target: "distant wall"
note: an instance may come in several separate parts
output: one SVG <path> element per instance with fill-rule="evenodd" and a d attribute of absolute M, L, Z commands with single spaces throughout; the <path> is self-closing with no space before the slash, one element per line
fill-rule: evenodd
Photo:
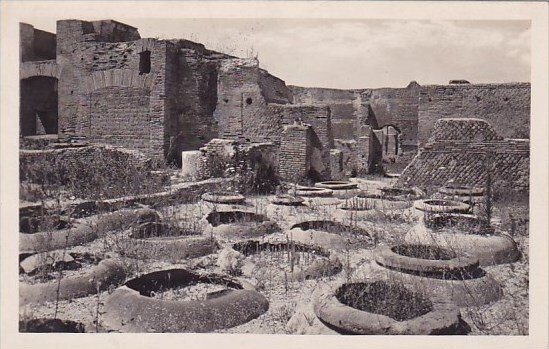
<path fill-rule="evenodd" d="M 368 89 L 362 93 L 362 98 L 364 103 L 369 103 L 373 113 L 373 117 L 377 123 L 377 127 L 382 127 L 388 125 L 392 125 L 398 128 L 400 132 L 401 145 L 405 147 L 413 147 L 417 146 L 418 129 L 418 110 L 420 85 L 415 82 L 411 82 L 406 88 L 390 88 Z"/>
<path fill-rule="evenodd" d="M 421 90 L 418 117 L 418 140 L 421 145 L 425 144 L 434 127 L 435 122 L 441 118 L 480 118 L 489 122 L 498 134 L 506 138 L 529 138 L 530 116 L 530 83 L 506 83 L 504 84 L 459 84 L 423 86 Z"/>

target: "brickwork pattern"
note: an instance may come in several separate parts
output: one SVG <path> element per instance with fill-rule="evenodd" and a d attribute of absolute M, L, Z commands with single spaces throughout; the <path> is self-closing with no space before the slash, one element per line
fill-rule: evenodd
<path fill-rule="evenodd" d="M 307 125 L 290 125 L 285 127 L 280 147 L 279 166 L 279 174 L 282 179 L 291 182 L 296 182 L 301 183 L 306 182 L 309 174 L 311 158 L 311 141 L 310 139 L 311 127 Z"/>
<path fill-rule="evenodd" d="M 440 119 L 435 125 L 434 133 L 440 135 L 446 134 L 447 140 L 434 138 L 425 146 L 405 169 L 398 180 L 397 185 L 406 187 L 417 186 L 425 188 L 435 186 L 441 186 L 450 182 L 467 185 L 482 186 L 486 184 L 486 175 L 489 170 L 495 183 L 521 191 L 529 191 L 529 140 L 503 139 L 497 137 L 481 140 L 470 137 L 460 140 L 456 139 L 456 133 L 446 132 L 444 128 L 455 121 L 456 127 L 449 126 L 449 130 L 459 130 L 459 134 L 463 132 L 462 125 L 467 125 L 467 121 L 456 121 Z M 492 135 L 496 133 L 487 122 L 481 121 L 485 124 L 482 128 L 485 134 Z M 472 137 L 476 134 L 474 130 L 478 126 L 479 120 L 469 121 Z"/>
<path fill-rule="evenodd" d="M 529 138 L 530 112 L 530 83 L 507 83 L 505 84 L 471 84 L 422 86 L 421 90 L 418 117 L 418 126 L 419 130 L 418 139 L 421 146 L 427 142 L 437 120 L 443 118 L 478 118 L 488 121 L 499 135 L 506 138 Z"/>

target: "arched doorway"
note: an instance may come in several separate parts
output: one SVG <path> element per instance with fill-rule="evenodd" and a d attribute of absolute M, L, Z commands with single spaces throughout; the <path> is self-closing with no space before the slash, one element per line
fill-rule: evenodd
<path fill-rule="evenodd" d="M 58 130 L 58 92 L 57 90 L 58 82 L 57 78 L 44 76 L 34 76 L 21 80 L 20 85 L 20 135 L 27 136 L 43 134 L 57 134 Z"/>

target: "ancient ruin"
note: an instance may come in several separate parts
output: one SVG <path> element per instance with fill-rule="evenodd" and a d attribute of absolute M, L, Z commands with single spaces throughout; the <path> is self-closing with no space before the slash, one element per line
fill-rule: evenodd
<path fill-rule="evenodd" d="M 209 49 L 202 44 L 184 39 L 142 38 L 135 27 L 112 20 L 84 21 L 59 19 L 56 33 L 49 33 L 20 22 L 19 282 L 20 332 L 189 332 L 350 335 L 528 335 L 530 127 L 530 84 L 525 82 L 477 84 L 455 79 L 444 85 L 421 85 L 414 80 L 405 87 L 346 89 L 292 86 L 262 68 L 257 58 L 241 58 Z"/>

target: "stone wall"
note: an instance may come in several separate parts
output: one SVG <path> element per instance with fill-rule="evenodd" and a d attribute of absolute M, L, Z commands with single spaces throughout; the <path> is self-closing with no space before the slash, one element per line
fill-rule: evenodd
<path fill-rule="evenodd" d="M 192 156 L 197 162 L 198 168 L 197 179 L 203 179 L 212 178 L 231 177 L 235 178 L 235 183 L 236 187 L 234 189 L 245 194 L 252 193 L 272 193 L 279 181 L 279 157 L 278 146 L 272 143 L 249 143 L 241 144 L 233 140 L 219 139 L 213 139 L 203 147 L 199 151 L 198 157 Z"/>
<path fill-rule="evenodd" d="M 61 188 L 75 195 L 98 196 L 101 192 L 106 195 L 113 194 L 117 196 L 140 192 L 145 184 L 155 182 L 150 173 L 151 166 L 150 159 L 138 151 L 122 150 L 107 146 L 87 146 L 82 147 L 42 150 L 20 150 L 19 157 L 19 175 L 21 182 L 41 184 L 46 184 L 45 188 L 52 188 L 47 191 L 59 193 Z"/>
<path fill-rule="evenodd" d="M 56 58 L 56 35 L 48 32 L 36 29 L 31 25 L 24 23 L 20 23 L 20 62 L 34 61 L 51 60 Z"/>
<path fill-rule="evenodd" d="M 267 104 L 272 102 L 283 103 L 289 103 L 291 96 L 283 81 L 275 78 L 259 68 L 258 60 L 251 59 L 228 59 L 221 62 L 218 75 L 217 94 L 217 106 L 214 113 L 219 129 L 219 135 L 224 138 L 233 138 L 253 142 L 267 142 L 279 139 L 282 128 L 281 119 L 269 112 Z"/>
<path fill-rule="evenodd" d="M 419 130 L 418 139 L 419 145 L 425 145 L 436 121 L 441 118 L 479 118 L 488 121 L 500 136 L 507 138 L 529 138 L 530 112 L 530 83 L 505 83 L 503 84 L 459 84 L 423 86 L 421 90 L 418 117 L 418 124 Z"/>
<path fill-rule="evenodd" d="M 418 109 L 420 85 L 413 80 L 406 88 L 389 88 L 369 89 L 364 91 L 361 96 L 364 103 L 369 103 L 373 113 L 373 118 L 376 122 L 378 127 L 389 125 L 396 127 L 400 133 L 401 141 L 402 145 L 406 147 L 417 147 L 418 123 Z"/>
<path fill-rule="evenodd" d="M 529 139 L 504 139 L 496 134 L 495 130 L 485 120 L 447 119 L 440 119 L 435 123 L 433 134 L 429 141 L 402 173 L 397 183 L 398 186 L 418 186 L 425 189 L 444 185 L 451 182 L 456 184 L 484 186 L 486 182 L 486 174 L 490 171 L 494 185 L 521 191 L 528 191 L 529 185 Z"/>
<path fill-rule="evenodd" d="M 343 174 L 344 177 L 348 177 L 355 176 L 358 172 L 358 160 L 359 152 L 357 143 L 355 140 L 351 140 L 335 139 L 335 148 L 341 152 L 341 162 Z"/>
<path fill-rule="evenodd" d="M 307 183 L 311 166 L 311 138 L 310 136 L 312 131 L 310 125 L 302 125 L 297 124 L 285 126 L 282 136 L 279 159 L 279 174 L 282 179 L 294 183 Z"/>

